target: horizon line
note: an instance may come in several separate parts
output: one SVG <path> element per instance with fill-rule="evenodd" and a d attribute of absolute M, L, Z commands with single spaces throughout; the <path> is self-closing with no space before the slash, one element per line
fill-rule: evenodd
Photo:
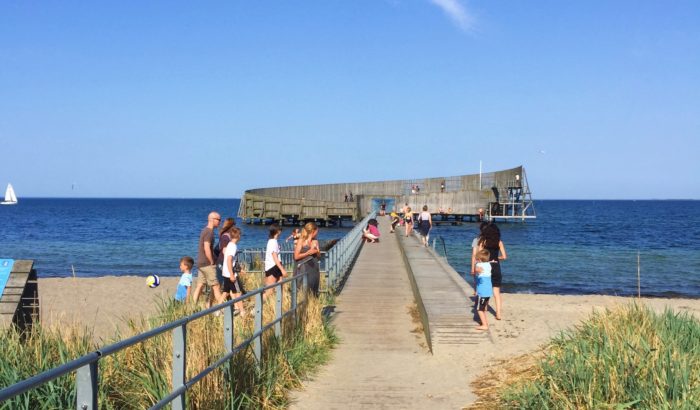
<path fill-rule="evenodd" d="M 185 200 L 240 200 L 240 197 L 224 198 L 226 197 L 140 197 L 99 196 L 91 197 L 46 196 L 26 196 L 21 199 L 114 199 L 119 200 L 128 199 L 149 200 L 147 199 L 158 200 L 170 199 Z M 533 199 L 533 201 L 597 201 L 595 200 L 604 201 L 699 201 L 700 198 L 542 198 L 538 199 Z"/>

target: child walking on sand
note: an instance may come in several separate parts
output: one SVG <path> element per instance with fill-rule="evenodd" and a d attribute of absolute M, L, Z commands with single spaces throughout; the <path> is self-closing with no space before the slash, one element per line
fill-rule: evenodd
<path fill-rule="evenodd" d="M 180 259 L 180 265 L 179 267 L 182 273 L 180 280 L 178 284 L 175 296 L 175 300 L 185 303 L 189 299 L 192 282 L 192 275 L 191 270 L 194 264 L 193 258 L 189 256 L 185 256 Z"/>
<path fill-rule="evenodd" d="M 476 252 L 477 264 L 476 262 L 475 272 L 477 279 L 477 292 L 476 307 L 481 324 L 475 329 L 480 330 L 488 330 L 489 327 L 486 314 L 490 298 L 493 294 L 491 279 L 491 263 L 489 262 L 490 254 L 488 250 L 482 249 Z"/>

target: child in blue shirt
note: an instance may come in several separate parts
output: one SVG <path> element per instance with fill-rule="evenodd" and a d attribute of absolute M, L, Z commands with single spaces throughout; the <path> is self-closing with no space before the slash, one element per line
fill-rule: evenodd
<path fill-rule="evenodd" d="M 475 329 L 480 330 L 488 330 L 489 327 L 486 314 L 488 307 L 489 299 L 493 294 L 491 278 L 491 263 L 489 262 L 490 254 L 488 250 L 482 249 L 476 252 L 476 258 L 477 262 L 475 267 L 475 271 L 477 283 L 476 288 L 477 295 L 476 306 L 477 311 L 481 324 Z"/>
<path fill-rule="evenodd" d="M 180 269 L 182 273 L 180 280 L 178 284 L 175 296 L 175 300 L 181 302 L 185 302 L 189 299 L 190 295 L 190 291 L 192 283 L 192 275 L 191 270 L 194 264 L 193 257 L 185 256 L 180 259 Z"/>

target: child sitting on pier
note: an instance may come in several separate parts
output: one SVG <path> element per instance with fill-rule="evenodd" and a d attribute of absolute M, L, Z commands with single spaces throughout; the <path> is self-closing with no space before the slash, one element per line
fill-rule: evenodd
<path fill-rule="evenodd" d="M 491 279 L 491 263 L 489 262 L 490 254 L 488 250 L 482 249 L 476 253 L 476 259 L 480 262 L 476 263 L 475 272 L 477 279 L 476 292 L 477 290 L 476 308 L 481 324 L 475 329 L 480 330 L 488 330 L 489 327 L 486 314 L 488 308 L 489 300 L 493 293 Z"/>
<path fill-rule="evenodd" d="M 189 299 L 192 282 L 192 275 L 191 270 L 194 264 L 193 258 L 189 256 L 185 256 L 180 259 L 180 265 L 179 267 L 182 273 L 180 280 L 178 284 L 174 299 L 180 302 L 185 302 Z"/>
<path fill-rule="evenodd" d="M 377 226 L 376 225 L 376 220 L 373 224 L 371 220 L 363 231 L 363 238 L 370 242 L 374 242 L 375 243 L 379 242 L 378 237 L 379 239 L 380 233 Z"/>

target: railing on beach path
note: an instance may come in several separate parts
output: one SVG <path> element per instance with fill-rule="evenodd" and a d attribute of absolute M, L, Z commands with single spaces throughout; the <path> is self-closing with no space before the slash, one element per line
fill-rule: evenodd
<path fill-rule="evenodd" d="M 174 410 L 186 409 L 186 391 L 216 369 L 229 362 L 234 355 L 252 344 L 254 357 L 259 366 L 262 360 L 263 333 L 274 327 L 275 337 L 282 338 L 282 320 L 290 316 L 296 317 L 298 308 L 307 303 L 307 274 L 287 278 L 275 284 L 252 291 L 242 296 L 108 346 L 0 390 L 0 403 L 65 375 L 76 372 L 76 410 L 93 410 L 98 408 L 99 379 L 98 374 L 98 363 L 100 359 L 169 331 L 172 332 L 172 391 L 154 405 L 151 409 L 160 409 L 171 403 Z M 187 324 L 191 322 L 223 310 L 224 314 L 223 323 L 223 341 L 225 348 L 225 355 L 190 379 L 186 379 Z M 362 230 L 366 225 L 368 219 L 374 217 L 373 212 L 355 226 L 352 230 L 322 257 L 321 262 L 326 276 L 327 290 L 336 291 L 349 271 L 361 246 Z M 254 327 L 252 335 L 234 346 L 234 304 L 247 299 L 254 299 Z M 263 305 L 266 301 L 262 294 L 267 290 L 275 290 L 275 319 L 268 323 L 263 322 Z M 290 287 L 290 305 L 287 311 L 283 311 L 283 288 L 287 283 Z M 302 292 L 298 292 L 297 286 L 302 281 Z"/>
<path fill-rule="evenodd" d="M 435 252 L 439 255 L 447 259 L 448 255 L 447 254 L 446 243 L 443 237 L 439 236 L 435 236 L 433 239 L 432 247 Z"/>

